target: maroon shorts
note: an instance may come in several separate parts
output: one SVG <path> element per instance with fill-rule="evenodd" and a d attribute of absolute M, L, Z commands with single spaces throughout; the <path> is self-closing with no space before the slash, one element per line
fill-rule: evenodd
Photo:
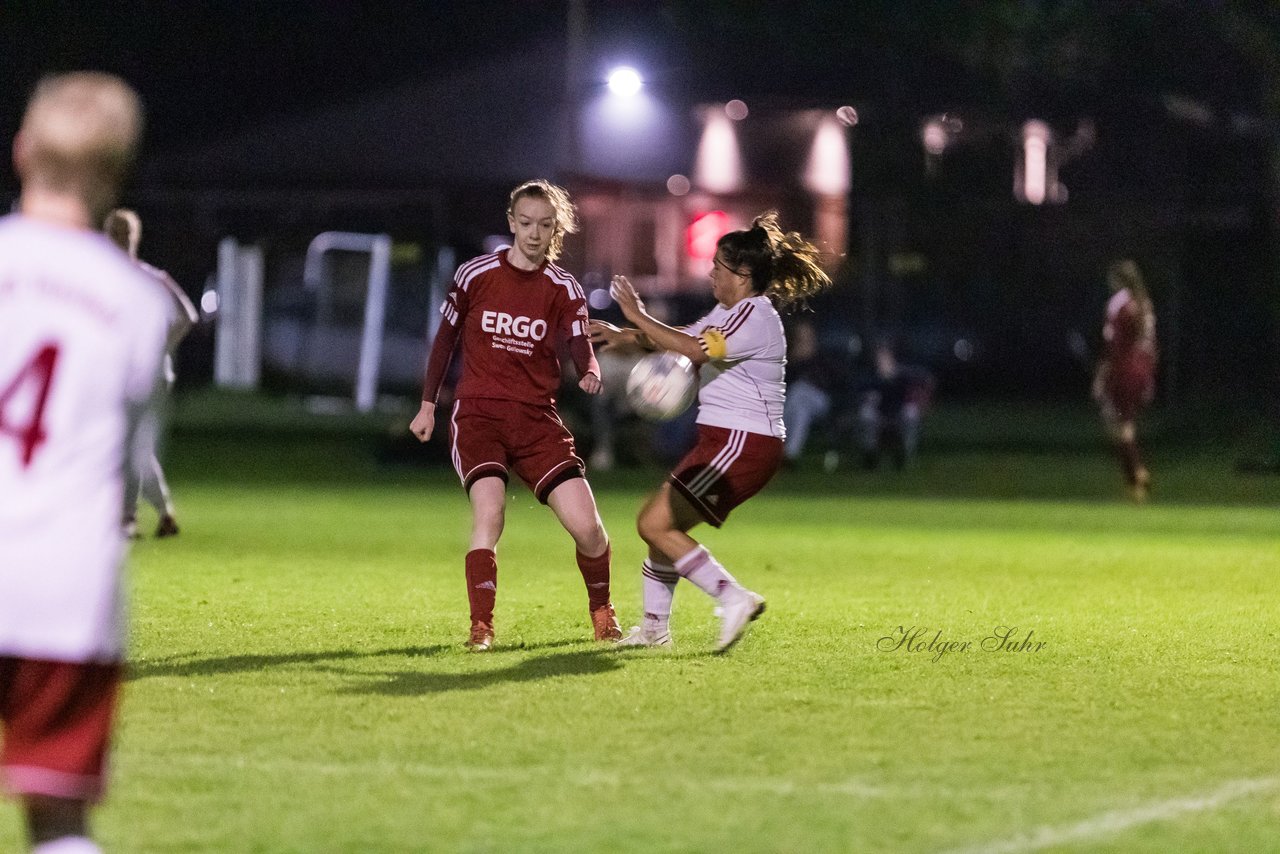
<path fill-rule="evenodd" d="M 1138 352 L 1128 358 L 1112 363 L 1106 377 L 1104 392 L 1108 403 L 1121 421 L 1132 421 L 1153 400 L 1155 387 L 1154 377 L 1155 361 L 1149 354 Z"/>
<path fill-rule="evenodd" d="M 584 463 L 576 454 L 573 437 L 552 407 L 496 399 L 464 398 L 455 402 L 450 421 L 451 459 L 465 489 L 469 490 L 475 481 L 486 476 L 499 476 L 506 482 L 509 469 L 514 470 L 541 502 L 545 503 L 552 490 L 566 480 L 584 476 Z"/>
<path fill-rule="evenodd" d="M 96 801 L 104 790 L 104 766 L 123 668 L 118 664 L 56 662 L 0 656 L 0 721 L 3 725 L 3 744 L 0 748 L 0 775 L 7 790 L 24 795 L 41 795 L 85 801 Z"/>
<path fill-rule="evenodd" d="M 783 454 L 783 440 L 761 434 L 699 424 L 697 444 L 677 465 L 670 477 L 671 486 L 685 497 L 708 523 L 716 527 L 721 526 L 731 511 L 763 488 L 779 469 Z"/>

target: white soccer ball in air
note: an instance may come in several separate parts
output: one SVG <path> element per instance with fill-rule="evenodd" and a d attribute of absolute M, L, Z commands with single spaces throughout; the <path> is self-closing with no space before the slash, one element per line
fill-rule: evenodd
<path fill-rule="evenodd" d="M 696 397 L 698 390 L 698 371 L 689 358 L 671 351 L 663 351 L 649 354 L 641 358 L 630 373 L 626 385 L 626 397 L 633 410 L 643 418 L 658 421 L 670 420 L 686 410 Z"/>

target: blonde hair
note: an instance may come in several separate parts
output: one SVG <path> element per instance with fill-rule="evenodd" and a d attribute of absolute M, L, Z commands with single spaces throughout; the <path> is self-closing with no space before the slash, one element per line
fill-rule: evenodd
<path fill-rule="evenodd" d="M 136 258 L 142 234 L 142 228 L 140 219 L 136 212 L 127 208 L 116 208 L 108 214 L 103 224 L 103 232 L 118 246 L 131 256 Z"/>
<path fill-rule="evenodd" d="M 796 232 L 784 232 L 779 225 L 777 211 L 769 211 L 755 218 L 751 228 L 727 233 L 718 240 L 717 247 L 728 264 L 735 270 L 744 266 L 750 269 L 754 291 L 768 295 L 779 308 L 803 307 L 809 298 L 830 287 L 832 281 L 821 267 L 819 249 Z"/>
<path fill-rule="evenodd" d="M 1141 310 L 1143 327 L 1142 331 L 1143 337 L 1155 340 L 1155 322 L 1154 307 L 1142 273 L 1136 262 L 1131 259 L 1121 259 L 1109 265 L 1107 273 L 1108 284 L 1115 293 L 1126 289 Z"/>
<path fill-rule="evenodd" d="M 1131 259 L 1123 259 L 1114 262 L 1109 266 L 1107 275 L 1109 283 L 1113 290 L 1128 289 L 1134 297 L 1146 305 L 1150 306 L 1150 297 L 1142 273 L 1136 262 Z"/>
<path fill-rule="evenodd" d="M 513 217 L 516 203 L 522 198 L 530 197 L 543 199 L 551 205 L 555 213 L 555 230 L 546 257 L 552 261 L 557 259 L 563 247 L 564 235 L 578 232 L 578 226 L 576 208 L 566 190 L 544 179 L 534 179 L 523 183 L 515 188 L 510 194 L 507 215 Z"/>
<path fill-rule="evenodd" d="M 31 182 L 53 192 L 77 194 L 97 213 L 108 208 L 134 158 L 143 123 L 141 103 L 135 91 L 118 77 L 100 72 L 75 72 L 43 78 L 37 85 L 29 101 L 18 135 L 16 164 L 24 183 Z"/>

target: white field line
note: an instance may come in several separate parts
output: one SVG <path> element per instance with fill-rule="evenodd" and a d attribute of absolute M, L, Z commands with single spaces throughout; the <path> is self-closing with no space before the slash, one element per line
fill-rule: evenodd
<path fill-rule="evenodd" d="M 332 761 L 328 762 L 286 759 L 253 760 L 245 757 L 215 754 L 184 754 L 162 755 L 121 752 L 114 761 L 117 768 L 154 771 L 166 767 L 199 767 L 292 775 L 380 777 L 412 777 L 453 781 L 485 781 L 526 783 L 550 779 L 561 785 L 570 784 L 586 788 L 617 787 L 639 780 L 637 776 L 618 772 L 551 766 L 489 768 L 381 760 Z M 823 794 L 865 799 L 902 797 L 904 792 L 851 780 L 836 782 L 807 782 L 778 778 L 734 778 L 724 777 L 692 778 L 680 776 L 663 779 L 663 788 L 682 788 L 694 791 L 714 790 L 731 793 L 758 793 L 803 797 Z"/>
<path fill-rule="evenodd" d="M 1211 792 L 1201 795 L 1153 802 L 1130 809 L 1105 812 L 1074 824 L 1054 827 L 1044 826 L 1025 834 L 1010 838 L 949 850 L 944 854 L 1020 854 L 1060 845 L 1091 840 L 1142 825 L 1170 820 L 1183 815 L 1215 810 L 1231 802 L 1280 787 L 1280 777 L 1232 780 Z"/>

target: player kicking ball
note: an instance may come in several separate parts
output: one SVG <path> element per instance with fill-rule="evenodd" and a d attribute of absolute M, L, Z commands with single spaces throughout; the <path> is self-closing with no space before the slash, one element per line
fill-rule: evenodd
<path fill-rule="evenodd" d="M 620 646 L 669 646 L 672 642 L 669 624 L 677 581 L 683 577 L 718 601 L 721 624 L 715 650 L 726 653 L 765 610 L 764 598 L 745 588 L 688 532 L 702 521 L 719 528 L 732 510 L 763 488 L 778 470 L 783 459 L 786 339 L 778 309 L 795 306 L 830 286 L 830 279 L 818 264 L 818 250 L 796 232 L 782 233 L 773 211 L 756 218 L 751 228 L 727 233 L 719 239 L 710 276 L 716 307 L 694 324 L 677 330 L 651 317 L 632 284 L 623 276 L 613 278 L 612 293 L 624 315 L 636 328 L 621 329 L 600 321 L 591 322 L 591 339 L 605 348 L 629 346 L 674 351 L 710 368 L 711 377 L 698 390 L 697 443 L 640 510 L 636 527 L 650 550 L 642 568 L 644 617 L 621 642 Z"/>
<path fill-rule="evenodd" d="M 574 277 L 555 264 L 566 233 L 577 231 L 575 208 L 564 189 L 539 179 L 525 183 L 511 191 L 507 213 L 513 245 L 462 263 L 441 309 L 443 318 L 428 360 L 420 409 L 409 428 L 422 443 L 430 440 L 436 421 L 436 400 L 454 354 L 463 355 L 462 370 L 449 420 L 452 461 L 472 506 L 472 532 L 464 566 L 472 621 L 468 647 L 475 652 L 489 650 L 494 641 L 494 611 L 497 587 L 497 545 L 503 531 L 508 473 L 512 468 L 541 502 L 548 505 L 575 542 L 577 564 L 587 589 L 594 639 L 613 643 L 622 636 L 610 598 L 610 544 L 571 435 L 554 406 L 561 379 L 558 347 L 566 345 L 579 375 L 578 387 L 592 396 L 601 392 L 600 371 L 588 335 L 585 297 Z"/>

